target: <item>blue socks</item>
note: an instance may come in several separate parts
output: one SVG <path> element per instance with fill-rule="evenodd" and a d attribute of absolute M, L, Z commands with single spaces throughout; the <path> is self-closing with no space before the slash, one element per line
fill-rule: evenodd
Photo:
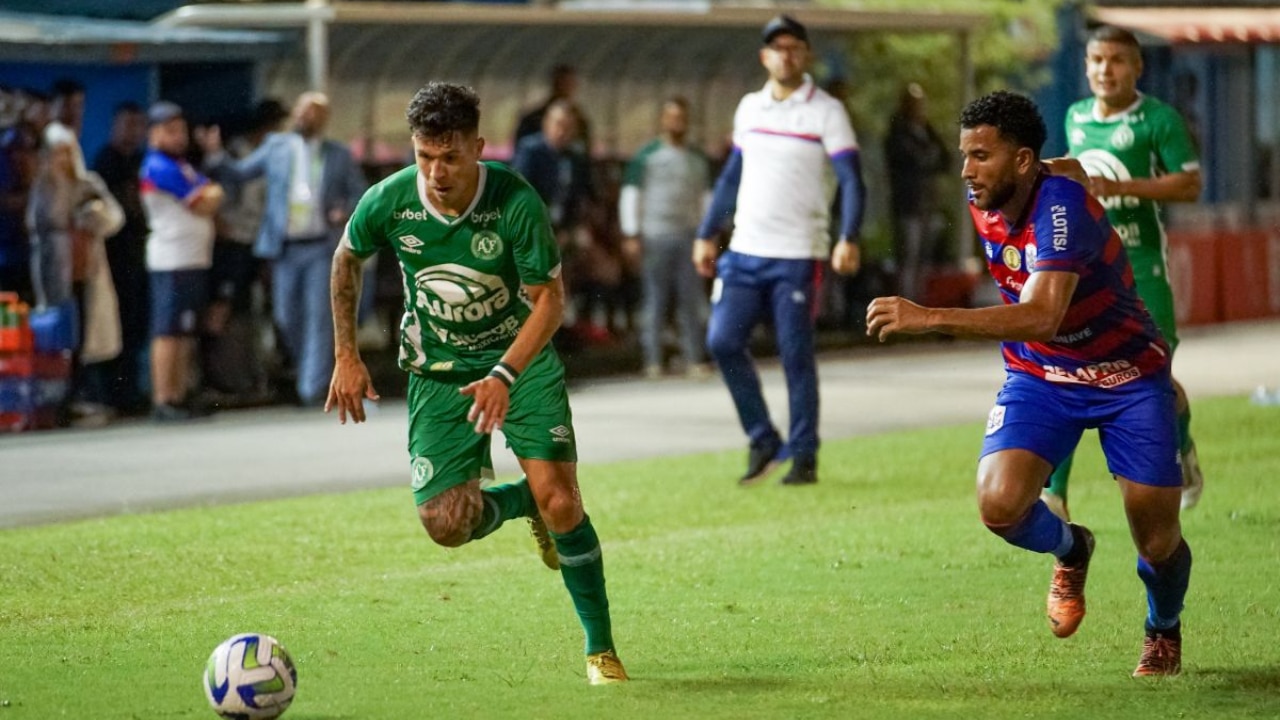
<path fill-rule="evenodd" d="M 1192 562 L 1192 554 L 1185 540 L 1181 540 L 1173 554 L 1162 562 L 1153 564 L 1140 556 L 1137 563 L 1137 573 L 1147 587 L 1149 610 L 1145 626 L 1150 630 L 1166 630 L 1177 626 L 1188 586 Z"/>
<path fill-rule="evenodd" d="M 992 532 L 1000 536 L 1007 542 L 1018 547 L 1038 553 L 1051 553 L 1060 559 L 1070 552 L 1074 544 L 1074 538 L 1069 525 L 1051 512 L 1042 500 L 1037 500 L 1028 513 L 1020 520 L 1008 526 L 987 525 Z"/>

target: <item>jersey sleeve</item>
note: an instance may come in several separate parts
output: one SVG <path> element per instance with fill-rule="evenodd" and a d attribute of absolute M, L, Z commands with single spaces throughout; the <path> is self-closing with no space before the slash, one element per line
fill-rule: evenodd
<path fill-rule="evenodd" d="M 626 166 L 624 172 L 622 180 L 623 185 L 642 187 L 644 180 L 646 162 L 648 158 L 655 150 L 655 142 L 650 142 L 641 148 Z"/>
<path fill-rule="evenodd" d="M 391 212 L 379 212 L 381 191 L 381 186 L 375 186 L 362 196 L 347 224 L 342 243 L 356 255 L 361 258 L 368 258 L 380 249 L 389 245 L 386 227 L 380 222 L 391 216 Z"/>
<path fill-rule="evenodd" d="M 182 164 L 176 161 L 160 161 L 152 157 L 144 166 L 142 171 L 141 182 L 150 187 L 170 194 L 178 198 L 185 203 L 189 202 L 196 191 L 203 186 L 208 183 L 208 179 L 196 172 L 188 173 L 183 172 Z"/>
<path fill-rule="evenodd" d="M 839 102 L 833 99 L 826 114 L 822 136 L 823 146 L 828 156 L 833 156 L 857 150 L 859 146 L 847 112 Z"/>
<path fill-rule="evenodd" d="M 1048 271 L 1082 273 L 1087 265 L 1096 257 L 1106 239 L 1102 234 L 1103 228 L 1108 227 L 1100 221 L 1105 212 L 1097 201 L 1091 202 L 1083 186 L 1064 178 L 1046 178 L 1032 219 L 1035 237 L 1036 257 L 1032 272 Z"/>
<path fill-rule="evenodd" d="M 560 253 L 545 206 L 532 187 L 523 182 L 515 184 L 512 198 L 508 203 L 504 216 L 519 278 L 524 285 L 544 285 L 560 275 Z"/>
<path fill-rule="evenodd" d="M 1183 117 L 1172 107 L 1165 107 L 1159 115 L 1159 121 L 1154 129 L 1153 138 L 1154 149 L 1162 168 L 1168 173 L 1188 172 L 1200 170 L 1198 152 Z"/>

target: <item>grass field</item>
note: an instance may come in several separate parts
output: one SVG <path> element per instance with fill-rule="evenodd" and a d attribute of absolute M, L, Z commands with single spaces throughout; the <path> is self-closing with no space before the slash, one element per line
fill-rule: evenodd
<path fill-rule="evenodd" d="M 286 643 L 299 667 L 299 694 L 285 717 L 294 720 L 448 718 L 1280 718 L 1280 408 L 1258 408 L 1239 398 L 1198 402 L 1196 428 L 1208 488 L 1201 506 L 1183 519 L 1196 560 L 1185 620 L 1185 671 L 1180 678 L 1137 682 L 1128 676 L 1138 657 L 1145 602 L 1119 500 L 1091 435 L 1076 462 L 1072 510 L 1097 533 L 1098 549 L 1090 579 L 1090 613 L 1077 637 L 1053 639 L 1042 614 L 1051 560 L 1011 548 L 985 531 L 977 519 L 971 488 L 980 424 L 826 443 L 820 485 L 809 488 L 736 488 L 739 452 L 582 468 L 585 500 L 603 540 L 617 639 L 634 683 L 590 689 L 583 680 L 580 630 L 558 576 L 540 567 L 521 522 L 474 546 L 450 552 L 433 546 L 418 527 L 406 488 L 114 518 L 0 532 L 0 719 L 213 718 L 198 685 L 205 657 L 224 637 L 248 630 L 271 633 Z"/>

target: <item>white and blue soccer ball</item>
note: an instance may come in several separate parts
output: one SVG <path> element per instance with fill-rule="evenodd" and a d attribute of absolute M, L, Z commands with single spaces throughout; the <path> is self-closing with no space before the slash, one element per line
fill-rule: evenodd
<path fill-rule="evenodd" d="M 248 633 L 234 636 L 221 643 L 213 652 L 206 665 L 203 685 L 206 696 L 212 707 L 219 715 L 230 720 L 269 720 L 279 717 L 290 705 L 295 695 L 297 675 L 292 659 L 284 647 L 274 638 L 264 634 Z"/>

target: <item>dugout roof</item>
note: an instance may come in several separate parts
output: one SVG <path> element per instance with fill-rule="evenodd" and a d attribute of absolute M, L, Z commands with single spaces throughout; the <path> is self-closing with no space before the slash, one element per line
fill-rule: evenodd
<path fill-rule="evenodd" d="M 430 79 L 466 82 L 476 88 L 484 102 L 482 128 L 496 157 L 507 151 L 518 113 L 546 95 L 550 68 L 563 62 L 575 66 L 580 79 L 579 100 L 591 119 L 597 155 L 628 154 L 653 133 L 657 108 L 663 97 L 677 92 L 692 98 L 695 128 L 703 138 L 721 138 L 731 126 L 733 109 L 742 94 L 763 84 L 765 77 L 756 57 L 761 26 L 779 12 L 790 12 L 808 26 L 816 54 L 835 68 L 842 39 L 859 32 L 950 33 L 958 37 L 956 62 L 968 68 L 968 34 L 991 19 L 975 13 L 865 11 L 811 6 L 731 6 L 708 3 L 580 1 L 555 6 L 421 2 L 312 2 L 305 5 L 186 6 L 157 20 L 161 23 L 249 28 L 286 26 L 291 14 L 294 27 L 307 28 L 307 49 L 270 66 L 265 75 L 264 91 L 288 99 L 310 86 L 326 86 L 334 100 L 333 135 L 344 138 L 365 138 L 399 149 L 405 144 L 404 108 L 413 91 Z M 848 80 L 856 82 L 856 67 Z"/>
<path fill-rule="evenodd" d="M 9 12 L 0 12 L 0 61 L 100 63 L 109 64 L 136 62 L 252 61 L 273 59 L 284 55 L 288 48 L 282 38 L 275 33 L 239 30 L 155 26 L 144 22 Z"/>

